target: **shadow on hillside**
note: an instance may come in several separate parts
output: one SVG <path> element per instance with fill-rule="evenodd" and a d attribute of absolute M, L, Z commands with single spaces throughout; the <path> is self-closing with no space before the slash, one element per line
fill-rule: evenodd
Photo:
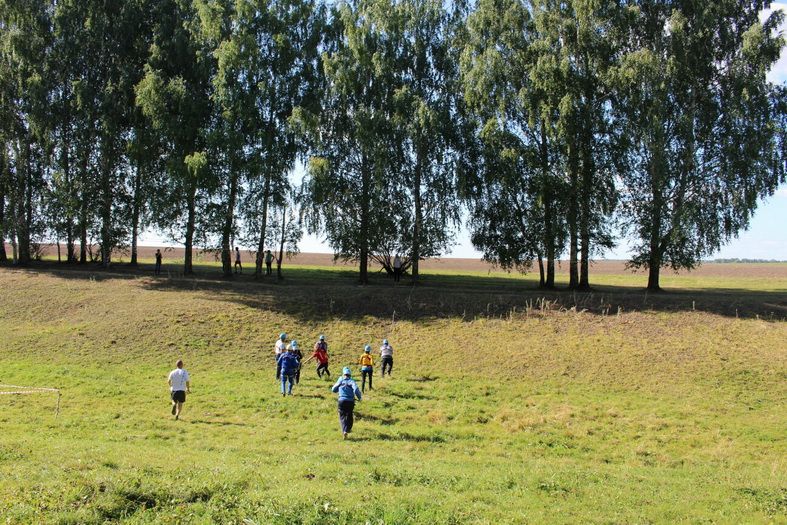
<path fill-rule="evenodd" d="M 535 280 L 491 275 L 486 276 L 426 274 L 418 286 L 403 282 L 396 285 L 383 274 L 371 273 L 369 285 L 362 286 L 357 283 L 357 273 L 351 269 L 322 269 L 288 267 L 283 280 L 272 277 L 255 278 L 250 274 L 237 275 L 230 279 L 222 278 L 215 266 L 196 267 L 195 276 L 185 276 L 166 266 L 161 276 L 155 276 L 149 267 L 116 266 L 108 270 L 92 265 L 70 265 L 44 262 L 23 269 L 6 267 L 8 271 L 48 274 L 64 279 L 94 281 L 113 279 L 135 280 L 144 288 L 163 291 L 202 291 L 211 299 L 234 302 L 253 308 L 274 311 L 316 322 L 337 318 L 355 320 L 371 317 L 383 320 L 401 319 L 458 318 L 468 321 L 477 318 L 503 318 L 536 316 L 555 311 L 576 311 L 602 316 L 634 311 L 655 311 L 668 312 L 697 311 L 726 316 L 779 321 L 787 319 L 787 291 L 764 291 L 733 288 L 691 289 L 671 289 L 655 294 L 638 287 L 598 285 L 588 292 L 539 289 Z"/>

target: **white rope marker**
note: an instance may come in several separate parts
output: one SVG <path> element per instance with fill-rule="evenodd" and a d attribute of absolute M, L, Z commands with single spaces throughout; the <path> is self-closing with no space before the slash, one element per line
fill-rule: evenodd
<path fill-rule="evenodd" d="M 61 395 L 62 396 L 60 389 L 55 388 L 33 387 L 22 386 L 16 385 L 0 384 L 0 389 L 5 389 L 0 391 L 0 395 L 25 395 L 52 392 L 57 393 L 57 399 L 55 415 L 59 415 Z M 14 390 L 5 390 L 6 389 L 16 389 Z"/>

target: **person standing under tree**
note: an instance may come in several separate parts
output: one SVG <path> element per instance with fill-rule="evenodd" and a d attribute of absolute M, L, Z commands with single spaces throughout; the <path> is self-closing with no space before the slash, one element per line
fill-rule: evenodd
<path fill-rule="evenodd" d="M 384 377 L 386 372 L 386 367 L 387 367 L 389 377 L 391 374 L 393 363 L 393 347 L 389 343 L 387 339 L 384 339 L 382 345 L 380 349 L 381 363 L 381 376 Z"/>
<path fill-rule="evenodd" d="M 358 388 L 356 383 L 351 377 L 351 371 L 349 367 L 345 367 L 342 372 L 342 376 L 331 389 L 333 393 L 338 393 L 338 407 L 339 419 L 344 440 L 348 438 L 348 434 L 351 433 L 353 425 L 353 413 L 356 399 L 361 402 L 362 397 L 362 393 Z"/>
<path fill-rule="evenodd" d="M 155 269 L 154 274 L 156 275 L 160 275 L 161 271 L 162 261 L 162 255 L 160 249 L 157 249 L 155 255 Z"/>
<path fill-rule="evenodd" d="M 274 257 L 270 249 L 268 249 L 265 253 L 266 275 L 272 275 L 272 264 Z"/>
<path fill-rule="evenodd" d="M 178 420 L 184 404 L 186 400 L 186 393 L 190 393 L 190 377 L 188 373 L 183 367 L 183 362 L 180 358 L 176 363 L 176 369 L 172 370 L 168 377 L 168 383 L 170 387 L 172 406 L 171 413 L 175 416 L 175 420 Z"/>
<path fill-rule="evenodd" d="M 372 381 L 374 361 L 371 355 L 371 345 L 365 345 L 364 352 L 359 359 L 359 364 L 361 365 L 362 381 L 362 391 L 365 391 L 366 380 L 368 379 L 370 389 L 372 389 Z"/>
<path fill-rule="evenodd" d="M 395 282 L 399 282 L 401 277 L 402 271 L 402 262 L 400 256 L 396 254 L 393 262 L 394 278 Z"/>
<path fill-rule="evenodd" d="M 240 252 L 238 247 L 236 245 L 235 250 L 235 266 L 234 264 L 235 273 L 241 273 L 242 275 L 242 269 Z"/>

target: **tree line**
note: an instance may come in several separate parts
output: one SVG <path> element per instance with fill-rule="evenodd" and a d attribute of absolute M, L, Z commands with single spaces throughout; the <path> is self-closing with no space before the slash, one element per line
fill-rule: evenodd
<path fill-rule="evenodd" d="M 370 262 L 390 270 L 396 253 L 416 281 L 420 260 L 448 250 L 464 217 L 484 258 L 505 268 L 527 271 L 536 263 L 542 287 L 555 287 L 555 263 L 567 254 L 571 289 L 588 289 L 591 259 L 623 236 L 632 246 L 631 266 L 649 269 L 648 288 L 658 290 L 660 268 L 691 269 L 748 226 L 759 199 L 772 194 L 785 177 L 786 88 L 765 79 L 784 47 L 779 10 L 760 20 L 765 1 L 635 0 L 207 0 L 0 0 L 0 238 L 10 240 L 15 263 L 28 265 L 39 241 L 64 242 L 68 262 L 110 264 L 113 251 L 126 247 L 136 265 L 139 233 L 154 227 L 185 247 L 184 273 L 191 273 L 193 247 L 220 252 L 224 274 L 231 278 L 232 243 L 257 247 L 256 273 L 261 276 L 264 248 L 294 251 L 304 230 L 325 236 L 339 258 L 358 261 L 360 281 L 367 282 Z M 300 159 L 307 170 L 301 185 L 288 177 Z M 0 241 L 0 262 L 9 257 Z"/>

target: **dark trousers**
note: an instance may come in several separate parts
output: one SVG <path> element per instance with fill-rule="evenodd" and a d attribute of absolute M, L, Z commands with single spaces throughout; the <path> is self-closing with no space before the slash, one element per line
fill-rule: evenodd
<path fill-rule="evenodd" d="M 299 384 L 301 369 L 300 367 L 299 367 L 295 375 L 295 380 L 296 384 Z"/>
<path fill-rule="evenodd" d="M 390 377 L 393 365 L 393 360 L 392 356 L 383 356 L 381 359 L 382 370 L 382 374 L 380 375 L 384 376 L 386 372 L 386 366 L 387 368 L 388 374 Z"/>
<path fill-rule="evenodd" d="M 343 433 L 349 433 L 352 431 L 353 423 L 353 414 L 355 402 L 352 400 L 340 400 L 338 403 L 338 409 L 340 425 Z"/>
<path fill-rule="evenodd" d="M 372 382 L 373 370 L 370 366 L 368 370 L 362 370 L 362 391 L 365 391 L 365 385 L 368 377 L 368 381 L 370 389 L 372 389 Z"/>
<path fill-rule="evenodd" d="M 242 273 L 242 266 L 240 261 L 236 261 L 235 264 L 235 270 L 236 274 L 237 272 Z"/>
<path fill-rule="evenodd" d="M 394 278 L 395 282 L 399 282 L 400 281 L 401 273 L 401 268 L 394 268 Z"/>
<path fill-rule="evenodd" d="M 318 365 L 316 370 L 318 375 L 318 377 L 322 377 L 323 373 L 327 376 L 330 377 L 330 373 L 328 367 L 328 363 L 324 363 L 326 364 L 320 364 Z"/>
<path fill-rule="evenodd" d="M 159 261 L 157 261 L 155 265 L 155 269 L 154 273 L 157 275 L 161 273 L 161 262 Z"/>
<path fill-rule="evenodd" d="M 272 264 L 273 263 L 269 262 L 267 263 L 266 264 L 266 275 L 271 275 L 272 273 Z"/>
<path fill-rule="evenodd" d="M 280 377 L 281 373 L 281 366 L 280 362 L 277 361 L 276 376 L 277 381 Z"/>

